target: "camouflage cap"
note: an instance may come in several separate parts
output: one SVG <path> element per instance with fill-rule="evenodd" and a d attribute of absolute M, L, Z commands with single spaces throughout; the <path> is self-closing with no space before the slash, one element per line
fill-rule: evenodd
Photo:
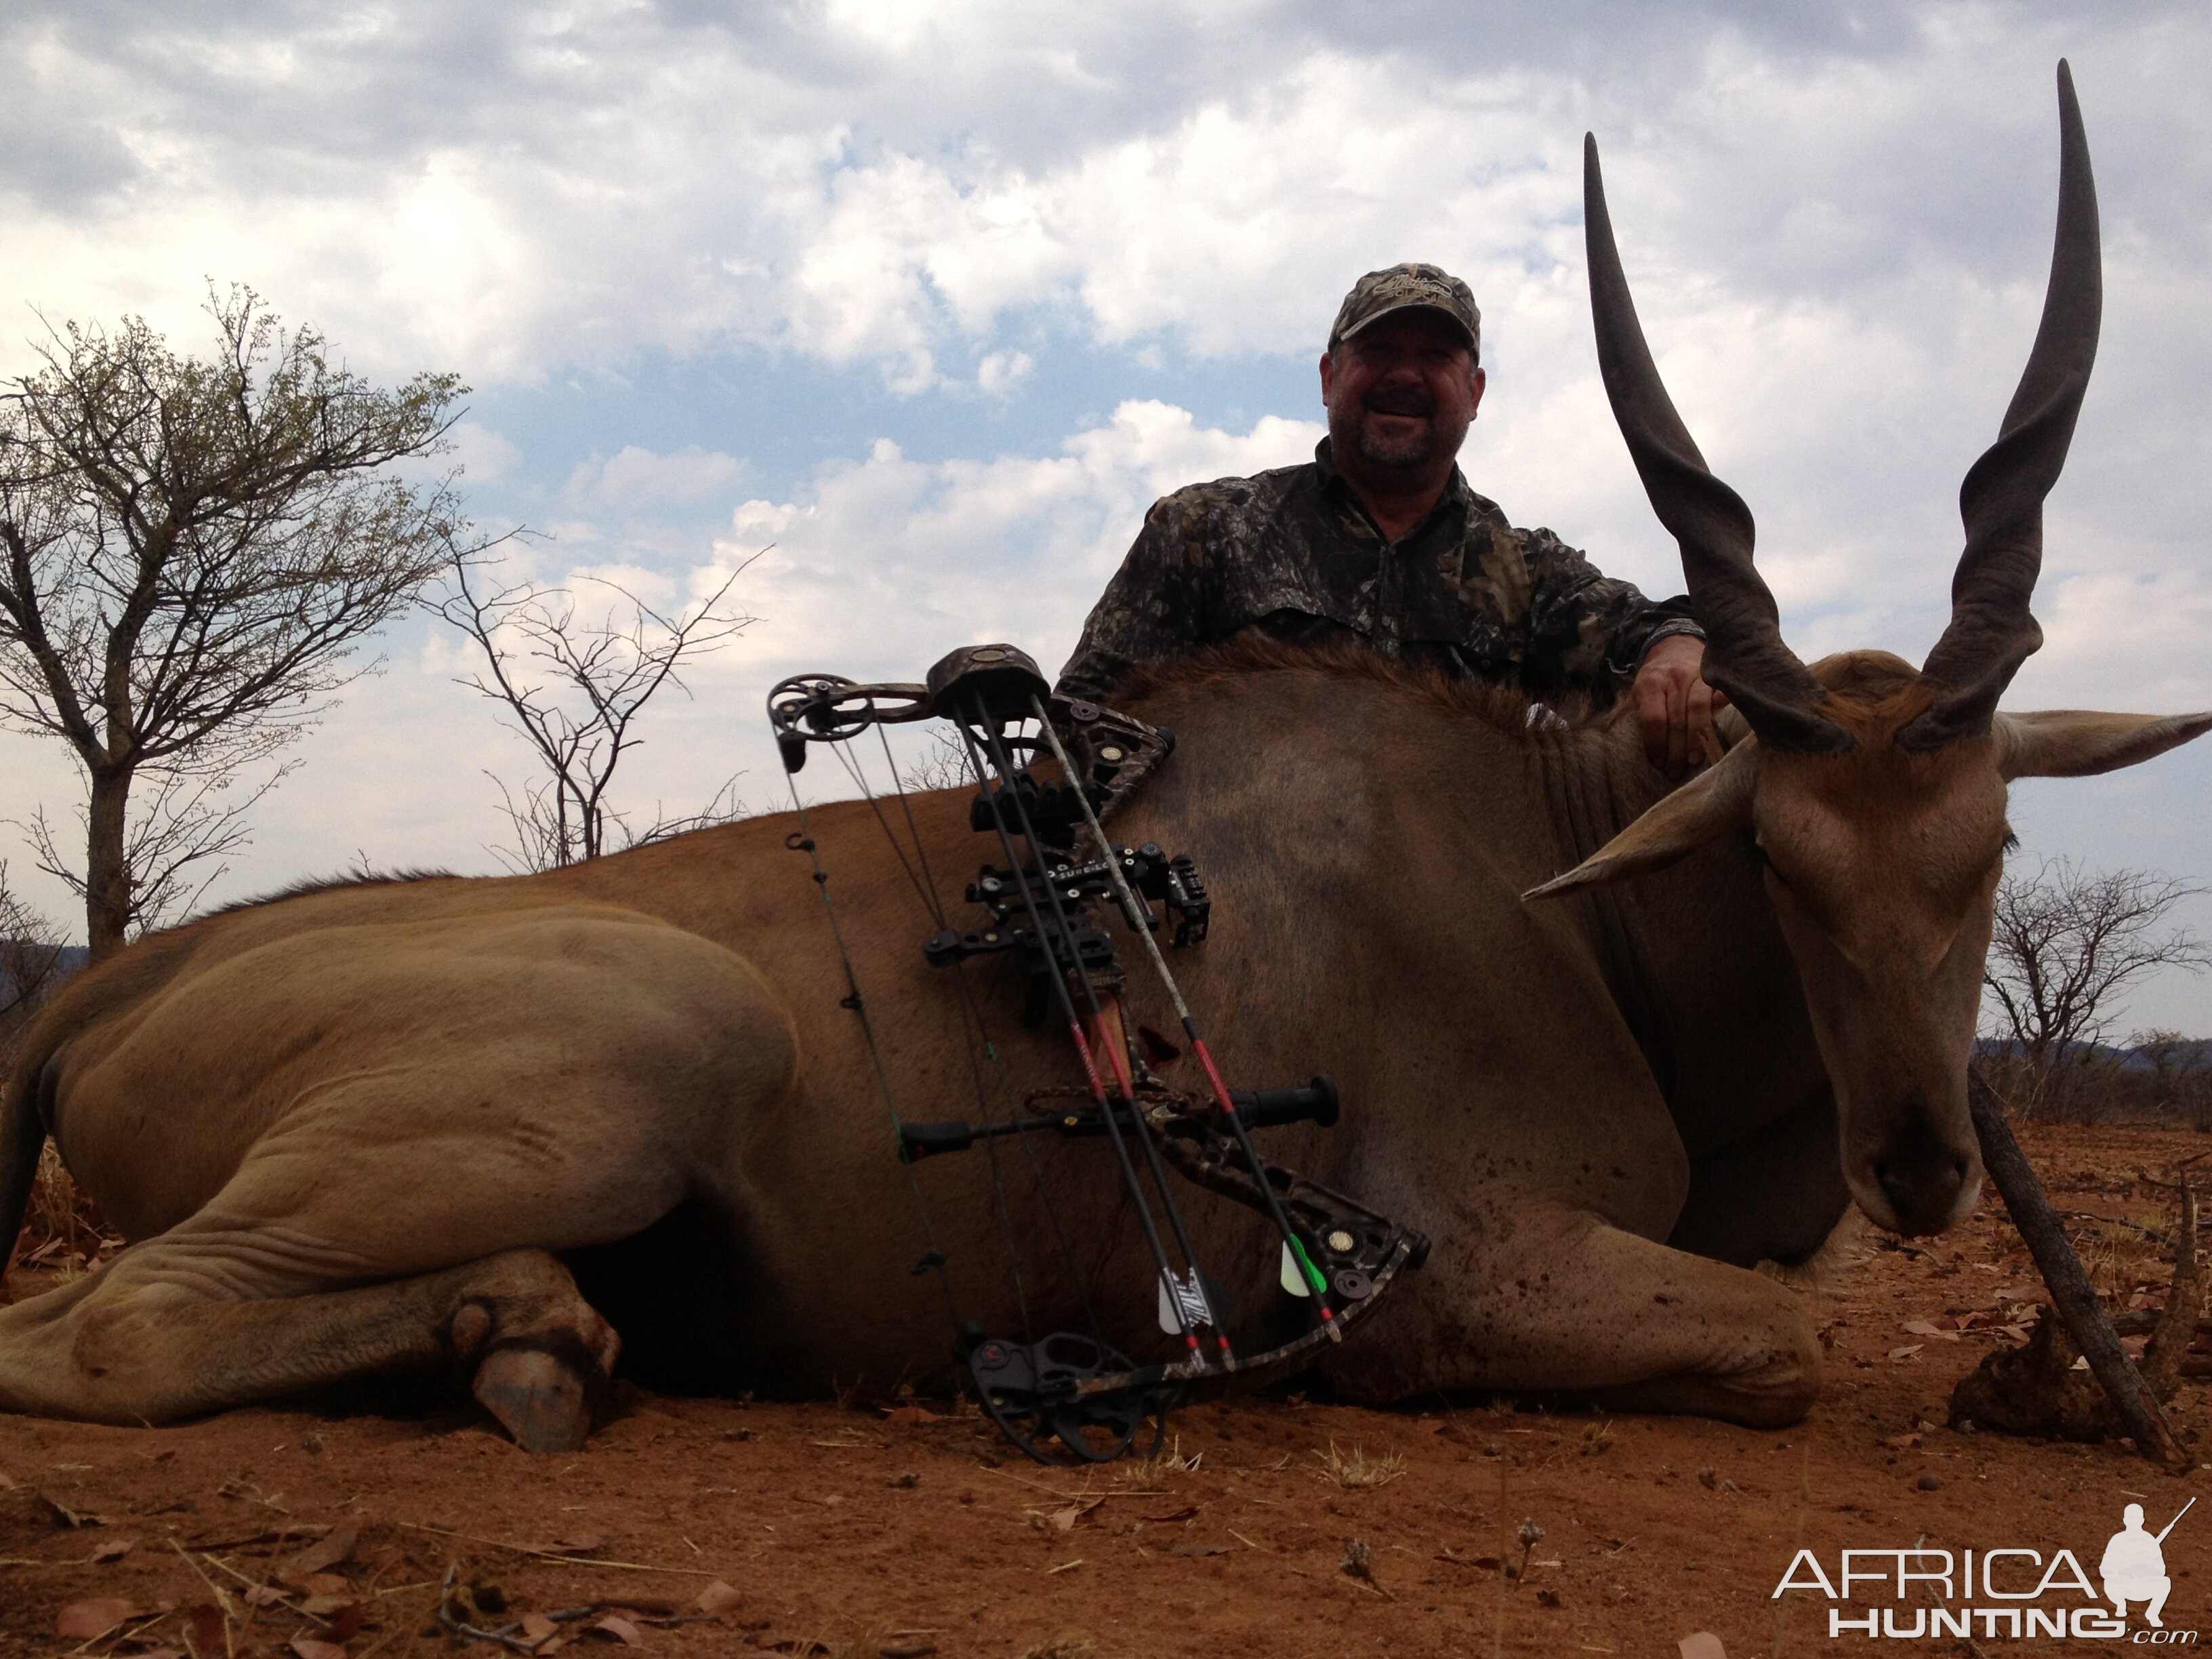
<path fill-rule="evenodd" d="M 1465 331 L 1470 349 L 1479 359 L 1480 314 L 1468 285 L 1434 265 L 1424 263 L 1405 263 L 1364 275 L 1346 297 L 1334 323 L 1328 343 L 1329 350 L 1387 314 L 1409 308 L 1426 308 L 1442 313 Z"/>

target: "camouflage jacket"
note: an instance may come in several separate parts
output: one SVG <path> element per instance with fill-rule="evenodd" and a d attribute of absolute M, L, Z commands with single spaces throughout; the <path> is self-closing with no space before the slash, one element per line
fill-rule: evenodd
<path fill-rule="evenodd" d="M 1101 702 L 1131 670 L 1255 629 L 1285 641 L 1322 644 L 1358 639 L 1388 657 L 1462 676 L 1520 684 L 1534 694 L 1577 690 L 1607 701 L 1655 641 L 1674 632 L 1700 635 L 1685 598 L 1655 604 L 1628 582 L 1609 579 L 1547 529 L 1516 530 L 1495 503 L 1474 493 L 1457 468 L 1435 511 L 1400 541 L 1389 542 L 1331 464 L 1325 438 L 1313 463 L 1188 487 L 1160 500 L 1091 616 L 1057 689 L 1068 695 Z"/>

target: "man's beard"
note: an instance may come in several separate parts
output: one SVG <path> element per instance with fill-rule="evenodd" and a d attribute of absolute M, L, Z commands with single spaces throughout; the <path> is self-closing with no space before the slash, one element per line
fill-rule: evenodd
<path fill-rule="evenodd" d="M 1373 393 L 1356 412 L 1351 439 L 1359 455 L 1370 465 L 1387 469 L 1413 471 L 1426 466 L 1435 453 L 1437 435 L 1433 423 L 1436 410 L 1435 399 L 1421 392 L 1401 388 Z M 1398 437 L 1384 437 L 1376 431 L 1370 417 L 1375 415 L 1427 416 L 1431 424 Z"/>
<path fill-rule="evenodd" d="M 1366 417 L 1364 410 L 1353 435 L 1359 455 L 1373 466 L 1413 471 L 1427 465 L 1435 453 L 1437 435 L 1433 425 L 1411 431 L 1400 437 L 1386 438 L 1376 431 Z"/>

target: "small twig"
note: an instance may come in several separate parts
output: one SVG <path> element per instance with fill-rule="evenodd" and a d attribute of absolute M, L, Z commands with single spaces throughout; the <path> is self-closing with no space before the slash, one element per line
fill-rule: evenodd
<path fill-rule="evenodd" d="M 368 1659 L 398 1635 L 404 1632 L 412 1632 L 418 1621 L 413 1619 L 393 1619 L 390 1628 L 359 1656 L 357 1659 Z M 434 1591 L 432 1601 L 425 1609 L 426 1613 L 434 1612 L 442 1591 L 436 1581 L 424 1581 L 421 1583 L 400 1588 L 411 1589 L 430 1588 Z M 410 1634 L 410 1651 L 413 1644 L 413 1638 Z M 380 1595 L 397 1592 L 377 1592 Z"/>
<path fill-rule="evenodd" d="M 205 1583 L 223 1618 L 226 1653 L 234 1659 L 235 1645 L 232 1633 L 233 1612 L 228 1592 L 216 1585 L 173 1535 L 166 1540 Z"/>
<path fill-rule="evenodd" d="M 1115 1496 L 1161 1495 L 1158 1492 L 1143 1493 L 1130 1492 L 1097 1493 L 1088 1489 L 1071 1494 L 1056 1487 L 988 1465 L 981 1465 L 986 1471 L 1046 1493 L 1065 1502 L 1085 1502 L 1094 1497 Z"/>
<path fill-rule="evenodd" d="M 401 1522 L 396 1523 L 403 1528 L 461 1540 L 561 1564 L 714 1578 L 722 1576 L 718 1571 L 609 1560 L 553 1552 L 432 1526 Z"/>
<path fill-rule="evenodd" d="M 204 1558 L 209 1563 L 250 1588 L 268 1588 L 272 1600 L 289 1611 L 327 1626 L 331 1621 L 306 1610 L 304 1607 L 295 1606 L 285 1597 L 284 1594 L 265 1582 L 246 1575 L 213 1554 L 204 1553 Z"/>

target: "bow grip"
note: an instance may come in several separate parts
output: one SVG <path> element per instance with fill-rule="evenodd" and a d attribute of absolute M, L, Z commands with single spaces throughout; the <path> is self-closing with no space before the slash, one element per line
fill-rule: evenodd
<path fill-rule="evenodd" d="M 902 1123 L 899 1131 L 900 1139 L 899 1158 L 909 1164 L 933 1155 L 967 1150 L 973 1146 L 976 1136 L 973 1126 L 963 1121 L 931 1123 Z"/>
<path fill-rule="evenodd" d="M 1307 1086 L 1231 1092 L 1231 1099 L 1247 1127 L 1264 1127 L 1309 1121 L 1326 1128 L 1335 1125 L 1340 1116 L 1340 1098 L 1332 1078 L 1323 1075 L 1314 1077 Z"/>

